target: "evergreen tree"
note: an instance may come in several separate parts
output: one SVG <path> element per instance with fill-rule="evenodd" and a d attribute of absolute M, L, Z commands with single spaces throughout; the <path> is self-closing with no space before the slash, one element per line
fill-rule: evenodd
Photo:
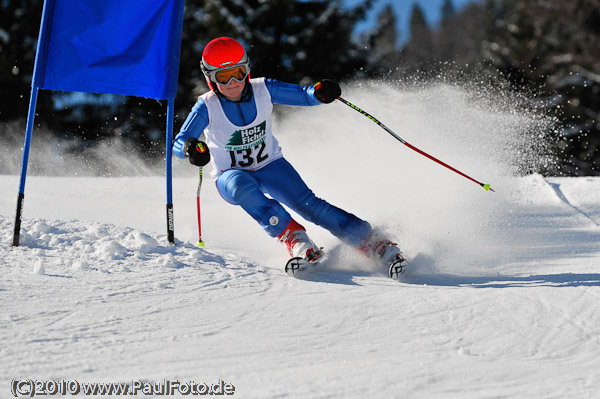
<path fill-rule="evenodd" d="M 341 79 L 352 77 L 366 62 L 367 53 L 352 41 L 353 29 L 357 22 L 365 17 L 366 12 L 371 6 L 372 0 L 366 1 L 354 8 L 347 11 L 340 0 L 316 1 L 278 0 L 267 2 L 259 0 L 206 0 L 205 11 L 208 17 L 208 31 L 211 36 L 227 35 L 240 40 L 248 47 L 253 76 L 267 76 L 290 82 L 313 82 L 327 74 L 328 78 Z"/>
<path fill-rule="evenodd" d="M 600 128 L 597 115 L 600 111 L 600 79 L 597 74 L 600 69 L 600 58 L 597 51 L 600 46 L 600 9 L 592 2 L 584 0 L 565 2 L 558 0 L 519 0 L 490 1 L 486 4 L 495 23 L 488 34 L 489 40 L 485 47 L 485 54 L 491 65 L 509 79 L 516 89 L 524 88 L 537 95 L 547 106 L 549 111 L 561 120 L 563 126 L 558 137 L 560 140 L 556 154 L 564 160 L 558 171 L 569 175 L 600 174 Z"/>
<path fill-rule="evenodd" d="M 36 47 L 43 4 L 43 0 L 2 0 L 0 4 L 0 93 L 0 122 L 26 116 L 29 102 Z M 42 110 L 50 104 L 49 98 L 40 96 L 39 105 Z"/>
<path fill-rule="evenodd" d="M 396 26 L 396 18 L 392 7 L 388 4 L 378 16 L 377 29 L 377 33 L 375 41 L 374 49 L 377 55 L 384 56 L 391 54 L 396 50 L 396 45 L 398 37 L 398 32 Z"/>
<path fill-rule="evenodd" d="M 398 52 L 397 48 L 398 34 L 396 17 L 392 8 L 388 3 L 379 15 L 377 19 L 377 24 L 375 30 L 369 34 L 369 41 L 373 50 L 369 58 L 369 70 L 371 74 L 378 75 L 385 75 L 395 68 L 397 61 Z"/>
<path fill-rule="evenodd" d="M 443 23 L 455 15 L 456 11 L 454 5 L 451 0 L 444 0 L 442 7 L 441 13 L 442 17 L 442 23 Z"/>
<path fill-rule="evenodd" d="M 429 31 L 428 25 L 425 16 L 424 12 L 420 6 L 416 2 L 412 8 L 410 20 L 410 34 L 411 38 L 418 37 L 424 33 Z"/>
<path fill-rule="evenodd" d="M 448 4 L 453 4 L 448 0 L 444 5 L 442 14 L 448 16 L 443 19 L 439 29 L 434 35 L 435 50 L 432 58 L 444 63 L 457 65 L 463 70 L 481 69 L 482 58 L 481 51 L 482 44 L 486 39 L 486 27 L 490 22 L 489 18 L 484 7 L 479 3 L 471 3 L 459 12 L 451 11 L 450 13 Z"/>
<path fill-rule="evenodd" d="M 403 48 L 400 57 L 401 68 L 400 73 L 408 73 L 413 74 L 417 72 L 422 73 L 426 73 L 435 59 L 432 57 L 434 50 L 434 43 L 432 33 L 427 23 L 424 12 L 420 6 L 415 3 L 412 9 L 410 19 L 410 38 Z"/>

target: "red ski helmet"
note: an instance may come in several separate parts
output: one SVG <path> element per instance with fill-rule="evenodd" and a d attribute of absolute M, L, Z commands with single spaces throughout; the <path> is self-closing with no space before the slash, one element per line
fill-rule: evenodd
<path fill-rule="evenodd" d="M 218 92 L 216 85 L 217 82 L 224 85 L 228 84 L 233 80 L 240 82 L 249 78 L 250 69 L 248 57 L 244 48 L 238 41 L 228 37 L 219 37 L 209 42 L 205 47 L 203 51 L 201 63 L 201 68 L 205 76 L 207 83 L 211 90 Z"/>

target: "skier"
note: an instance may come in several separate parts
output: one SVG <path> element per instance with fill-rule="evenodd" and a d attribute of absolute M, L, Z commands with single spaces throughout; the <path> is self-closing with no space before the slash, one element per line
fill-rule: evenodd
<path fill-rule="evenodd" d="M 324 79 L 313 86 L 301 86 L 264 78 L 250 78 L 249 59 L 243 46 L 233 38 L 219 37 L 209 42 L 203 50 L 201 67 L 210 91 L 199 97 L 174 141 L 173 153 L 180 158 L 188 158 L 190 163 L 197 166 L 204 166 L 212 159 L 216 173 L 216 186 L 222 197 L 231 204 L 239 205 L 262 226 L 265 231 L 285 245 L 292 258 L 301 258 L 306 262 L 317 263 L 324 253 L 308 236 L 304 227 L 290 216 L 281 204 L 287 206 L 306 220 L 325 228 L 342 241 L 358 249 L 367 256 L 377 260 L 388 269 L 390 277 L 397 279 L 404 269 L 406 263 L 397 245 L 373 230 L 369 223 L 315 196 L 289 162 L 283 157 L 281 149 L 272 131 L 271 115 L 273 104 L 308 106 L 331 103 L 341 95 L 341 88 L 336 82 Z M 205 141 L 198 141 L 203 134 Z"/>

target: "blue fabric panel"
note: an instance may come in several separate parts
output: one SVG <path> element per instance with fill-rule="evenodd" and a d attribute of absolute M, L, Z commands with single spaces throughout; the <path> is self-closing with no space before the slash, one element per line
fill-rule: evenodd
<path fill-rule="evenodd" d="M 36 78 L 41 89 L 121 94 L 160 99 L 174 98 L 176 96 L 184 0 L 46 0 L 44 18 L 41 31 L 36 62 Z"/>

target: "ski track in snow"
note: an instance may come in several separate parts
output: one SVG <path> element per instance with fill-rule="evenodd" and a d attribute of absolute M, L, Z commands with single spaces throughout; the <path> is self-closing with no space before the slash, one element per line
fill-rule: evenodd
<path fill-rule="evenodd" d="M 0 283 L 0 397 L 9 397 L 11 379 L 76 379 L 81 382 L 159 381 L 174 379 L 211 383 L 223 379 L 235 386 L 235 397 L 248 398 L 516 398 L 595 398 L 600 388 L 600 193 L 600 178 L 508 177 L 497 170 L 499 154 L 474 160 L 447 142 L 476 136 L 462 128 L 466 119 L 475 132 L 501 124 L 503 115 L 483 124 L 489 114 L 443 108 L 433 117 L 417 94 L 397 99 L 406 116 L 401 118 L 381 107 L 381 120 L 409 136 L 417 129 L 423 135 L 405 138 L 459 167 L 488 177 L 497 193 L 489 193 L 402 149 L 391 149 L 385 134 L 372 134 L 372 121 L 351 118 L 347 111 L 335 110 L 337 118 L 349 118 L 343 132 L 332 122 L 324 127 L 334 137 L 317 136 L 325 145 L 314 149 L 302 163 L 298 135 L 281 135 L 284 152 L 317 194 L 356 213 L 396 236 L 411 263 L 404 282 L 397 283 L 320 228 L 307 224 L 307 231 L 329 254 L 314 272 L 297 279 L 284 275 L 285 252 L 242 211 L 223 202 L 210 181 L 202 191 L 204 248 L 196 247 L 195 178 L 184 160 L 177 164 L 174 190 L 176 246 L 166 243 L 162 177 L 99 178 L 29 176 L 20 247 L 11 247 L 18 176 L 0 174 L 0 264 L 4 270 Z M 427 138 L 428 122 L 443 124 L 450 136 L 438 144 Z M 356 159 L 366 151 L 375 152 L 365 168 L 349 171 L 345 159 Z M 289 115 L 281 130 L 307 118 L 305 112 Z M 317 122 L 326 120 L 323 106 L 310 115 Z M 331 178 L 323 177 L 321 156 L 325 158 Z M 460 106 L 462 96 L 444 90 L 435 95 L 457 97 Z M 339 155 L 332 156 L 324 147 L 337 147 Z M 363 100 L 377 110 L 376 99 Z"/>

